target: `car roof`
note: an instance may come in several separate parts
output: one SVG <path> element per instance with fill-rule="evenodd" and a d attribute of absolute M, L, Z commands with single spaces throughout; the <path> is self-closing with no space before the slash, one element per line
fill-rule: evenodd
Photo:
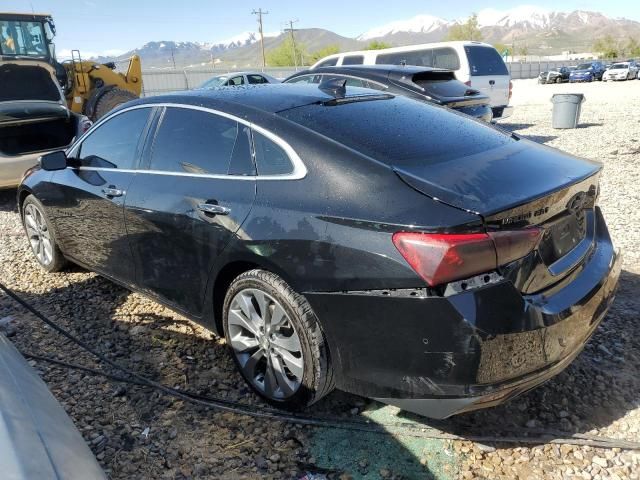
<path fill-rule="evenodd" d="M 391 75 L 396 75 L 400 76 L 407 75 L 414 75 L 418 73 L 429 72 L 452 72 L 451 70 L 420 66 L 412 66 L 392 65 L 379 64 L 375 65 L 360 65 L 338 66 L 319 67 L 298 72 L 285 79 L 294 78 L 305 75 L 326 74 L 339 74 L 350 75 L 365 78 L 383 80 L 387 79 Z"/>
<path fill-rule="evenodd" d="M 329 100 L 335 97 L 320 90 L 317 85 L 279 84 L 264 84 L 246 85 L 179 92 L 165 95 L 149 97 L 127 104 L 129 105 L 173 103 L 195 105 L 211 108 L 218 108 L 223 104 L 228 104 L 269 113 L 275 113 L 293 108 Z M 368 94 L 379 95 L 379 91 L 368 89 L 348 87 L 346 96 Z"/>

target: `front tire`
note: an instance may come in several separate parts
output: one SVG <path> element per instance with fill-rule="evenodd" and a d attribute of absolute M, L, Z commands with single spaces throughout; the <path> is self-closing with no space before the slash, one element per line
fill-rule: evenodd
<path fill-rule="evenodd" d="M 95 121 L 99 119 L 115 108 L 124 103 L 134 100 L 138 98 L 136 95 L 129 91 L 118 88 L 114 88 L 102 94 L 95 104 L 94 114 L 92 120 Z"/>
<path fill-rule="evenodd" d="M 223 309 L 223 323 L 226 341 L 232 351 L 232 356 L 239 371 L 252 389 L 270 404 L 287 409 L 297 410 L 313 404 L 329 393 L 334 387 L 328 347 L 317 319 L 306 299 L 294 291 L 283 279 L 272 273 L 257 268 L 239 275 L 231 284 L 226 294 Z"/>
<path fill-rule="evenodd" d="M 48 272 L 56 272 L 62 270 L 67 262 L 58 246 L 49 220 L 46 215 L 44 207 L 38 199 L 32 195 L 26 197 L 22 207 L 22 217 L 23 225 L 35 257 L 42 268 Z"/>

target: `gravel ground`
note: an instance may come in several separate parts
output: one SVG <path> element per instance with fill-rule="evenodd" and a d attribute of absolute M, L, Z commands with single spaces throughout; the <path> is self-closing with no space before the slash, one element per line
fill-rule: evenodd
<path fill-rule="evenodd" d="M 415 445 L 399 434 L 384 439 L 336 434 L 276 421 L 267 421 L 204 409 L 146 388 L 108 381 L 104 378 L 32 361 L 76 424 L 111 478 L 300 478 L 306 471 L 323 471 L 333 478 L 536 478 L 639 479 L 640 452 L 542 443 L 538 445 L 437 441 Z M 501 125 L 521 136 L 605 163 L 600 202 L 615 241 L 624 253 L 624 271 L 616 304 L 583 352 L 565 372 L 533 391 L 502 406 L 437 422 L 417 418 L 370 401 L 336 391 L 310 412 L 356 418 L 398 418 L 459 435 L 533 435 L 540 429 L 556 431 L 559 438 L 581 433 L 638 441 L 640 437 L 640 338 L 637 334 L 640 298 L 640 213 L 636 207 L 640 174 L 640 110 L 628 101 L 640 94 L 640 81 L 600 84 L 539 86 L 533 80 L 514 81 L 514 116 Z M 47 314 L 112 359 L 167 385 L 251 404 L 261 404 L 235 372 L 222 340 L 169 310 L 77 267 L 58 274 L 44 274 L 33 260 L 15 212 L 14 191 L 0 192 L 0 279 Z M 0 326 L 21 350 L 99 368 L 91 357 L 0 295 Z M 581 128 L 563 131 L 550 128 L 552 92 L 585 92 L 587 100 L 583 107 Z"/>

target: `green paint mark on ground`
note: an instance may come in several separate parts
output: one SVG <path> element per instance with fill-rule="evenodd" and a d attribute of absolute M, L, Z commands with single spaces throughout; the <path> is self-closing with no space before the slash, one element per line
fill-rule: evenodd
<path fill-rule="evenodd" d="M 447 441 L 436 439 L 421 438 L 393 433 L 383 434 L 327 428 L 317 428 L 311 438 L 310 451 L 316 459 L 316 465 L 322 469 L 351 475 L 354 480 L 377 479 L 394 476 L 398 476 L 404 479 L 436 480 L 446 480 L 453 479 L 457 471 L 457 460 L 452 449 L 447 447 Z M 360 414 L 373 422 L 388 424 L 401 422 L 422 426 L 418 417 L 414 420 L 404 417 L 400 418 L 396 416 L 397 408 L 374 403 L 370 408 Z"/>

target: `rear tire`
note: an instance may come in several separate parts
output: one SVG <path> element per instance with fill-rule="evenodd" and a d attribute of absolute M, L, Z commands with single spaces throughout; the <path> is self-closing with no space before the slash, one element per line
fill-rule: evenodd
<path fill-rule="evenodd" d="M 22 222 L 33 252 L 36 259 L 42 268 L 48 272 L 56 272 L 61 270 L 66 266 L 67 262 L 57 244 L 54 233 L 50 227 L 51 224 L 45 212 L 45 208 L 35 196 L 28 195 L 22 205 Z"/>
<path fill-rule="evenodd" d="M 272 405 L 297 411 L 316 402 L 333 390 L 334 385 L 328 347 L 317 319 L 306 299 L 295 291 L 280 277 L 268 271 L 255 269 L 239 275 L 231 284 L 226 294 L 223 309 L 223 323 L 226 340 L 237 368 L 249 386 L 260 396 Z"/>
<path fill-rule="evenodd" d="M 138 98 L 136 95 L 129 91 L 118 88 L 114 88 L 104 93 L 97 101 L 94 110 L 93 121 L 97 120 L 121 104 L 134 100 Z"/>

